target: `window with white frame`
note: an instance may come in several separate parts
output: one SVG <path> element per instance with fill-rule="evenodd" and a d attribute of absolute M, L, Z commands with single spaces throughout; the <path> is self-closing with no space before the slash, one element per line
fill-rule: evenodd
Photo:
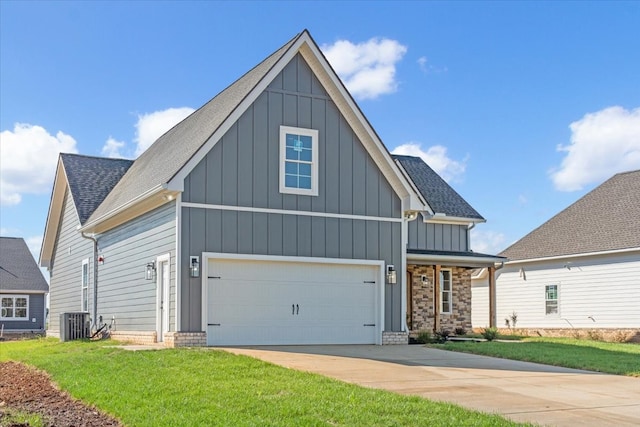
<path fill-rule="evenodd" d="M 280 193 L 318 196 L 318 130 L 285 126 L 280 126 Z"/>
<path fill-rule="evenodd" d="M 26 295 L 2 295 L 0 298 L 0 319 L 5 320 L 27 320 L 28 318 L 29 297 Z"/>
<path fill-rule="evenodd" d="M 545 311 L 546 315 L 558 315 L 558 285 L 545 285 Z"/>
<path fill-rule="evenodd" d="M 89 308 L 89 259 L 85 259 L 82 263 L 82 267 L 81 290 L 81 311 L 87 312 Z"/>
<path fill-rule="evenodd" d="M 440 305 L 441 313 L 452 313 L 452 274 L 451 270 L 440 270 Z"/>

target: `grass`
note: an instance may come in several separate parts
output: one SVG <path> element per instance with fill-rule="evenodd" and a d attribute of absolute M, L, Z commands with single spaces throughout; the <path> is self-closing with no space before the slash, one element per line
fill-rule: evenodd
<path fill-rule="evenodd" d="M 196 425 L 273 426 L 406 426 L 425 425 L 454 426 L 499 426 L 518 425 L 499 416 L 471 411 L 452 404 L 434 402 L 420 398 L 360 387 L 312 374 L 295 371 L 250 358 L 208 349 L 179 349 L 133 352 L 106 346 L 104 342 L 74 342 L 60 343 L 54 339 L 0 343 L 0 360 L 18 360 L 46 370 L 58 385 L 76 397 L 115 416 L 128 426 L 192 426 Z"/>
<path fill-rule="evenodd" d="M 20 411 L 17 411 L 4 408 L 0 408 L 0 427 L 8 427 L 18 425 L 25 425 L 31 427 L 43 427 L 45 424 L 44 419 L 40 416 L 36 414 L 31 414 Z"/>
<path fill-rule="evenodd" d="M 627 343 L 615 343 L 565 338 L 527 338 L 518 343 L 492 342 L 448 342 L 444 344 L 434 344 L 430 346 L 435 348 L 531 362 L 628 376 L 640 377 L 640 345 Z"/>

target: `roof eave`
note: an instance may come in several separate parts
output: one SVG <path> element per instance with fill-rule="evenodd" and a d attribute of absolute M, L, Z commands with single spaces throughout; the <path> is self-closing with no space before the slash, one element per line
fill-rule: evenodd
<path fill-rule="evenodd" d="M 464 217 L 450 216 L 443 213 L 435 213 L 430 215 L 428 214 L 423 214 L 423 221 L 426 223 L 453 224 L 453 225 L 470 224 L 475 224 L 484 223 L 487 221 L 483 218 L 476 218 Z"/>
<path fill-rule="evenodd" d="M 640 252 L 640 247 L 635 247 L 631 248 L 627 248 L 614 250 L 591 252 L 575 254 L 558 255 L 554 256 L 533 258 L 526 259 L 508 260 L 504 265 L 512 265 L 542 262 L 562 260 L 597 256 L 612 255 Z"/>
<path fill-rule="evenodd" d="M 38 263 L 41 267 L 50 268 L 54 250 L 56 237 L 62 215 L 62 208 L 64 204 L 64 197 L 68 184 L 61 156 L 59 156 L 50 201 L 40 253 Z"/>
<path fill-rule="evenodd" d="M 497 256 L 484 256 L 482 257 L 458 255 L 417 254 L 407 253 L 407 262 L 412 263 L 410 262 L 426 264 L 427 263 L 431 264 L 435 263 L 443 265 L 460 266 L 471 268 L 477 268 L 494 266 L 496 264 L 500 264 L 506 261 L 505 258 Z"/>

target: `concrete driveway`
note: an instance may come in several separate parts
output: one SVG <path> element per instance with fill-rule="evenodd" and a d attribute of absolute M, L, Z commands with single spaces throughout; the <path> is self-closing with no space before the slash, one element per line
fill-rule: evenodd
<path fill-rule="evenodd" d="M 289 368 L 316 373 L 363 386 L 455 403 L 468 408 L 502 415 L 513 420 L 555 426 L 640 426 L 640 379 L 549 366 L 438 350 L 415 345 L 399 346 L 346 345 L 342 346 L 290 346 L 227 348 L 220 348 L 231 353 L 246 355 Z"/>

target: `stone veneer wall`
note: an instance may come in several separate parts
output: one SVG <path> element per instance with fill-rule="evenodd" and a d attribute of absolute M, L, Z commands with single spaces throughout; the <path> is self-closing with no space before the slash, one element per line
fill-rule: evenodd
<path fill-rule="evenodd" d="M 409 325 L 412 337 L 424 330 L 433 331 L 434 327 L 434 266 L 420 265 L 408 265 L 407 269 L 412 278 L 412 321 Z M 454 333 L 454 328 L 463 328 L 471 332 L 472 327 L 471 320 L 471 270 L 464 268 L 442 266 L 442 269 L 450 269 L 452 273 L 452 314 L 440 314 L 440 329 L 447 329 Z M 427 275 L 428 281 L 425 285 L 421 279 L 422 275 Z"/>

